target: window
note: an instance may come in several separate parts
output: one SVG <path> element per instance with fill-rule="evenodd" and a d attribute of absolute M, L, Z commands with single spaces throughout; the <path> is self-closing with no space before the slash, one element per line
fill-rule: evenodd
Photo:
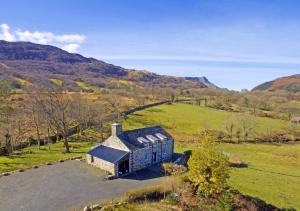
<path fill-rule="evenodd" d="M 157 138 L 152 135 L 148 135 L 145 137 L 153 143 L 157 143 L 155 142 L 159 139 Z"/>
<path fill-rule="evenodd" d="M 139 137 L 138 136 L 137 141 L 145 146 L 148 146 L 149 145 L 149 141 L 146 139 L 142 137 Z"/>
<path fill-rule="evenodd" d="M 95 162 L 94 161 L 94 156 L 91 156 L 91 163 Z"/>
<path fill-rule="evenodd" d="M 160 133 L 156 133 L 155 135 L 161 140 L 163 141 L 163 140 L 167 139 L 167 137 Z"/>

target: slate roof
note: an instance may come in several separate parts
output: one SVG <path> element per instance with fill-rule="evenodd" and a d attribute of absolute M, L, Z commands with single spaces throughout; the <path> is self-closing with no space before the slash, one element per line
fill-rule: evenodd
<path fill-rule="evenodd" d="M 127 154 L 129 153 L 129 152 L 109 147 L 102 145 L 100 145 L 87 152 L 87 154 L 94 156 L 112 163 L 114 163 L 121 159 L 122 158 Z"/>
<path fill-rule="evenodd" d="M 154 126 L 152 127 L 142 128 L 133 130 L 125 131 L 123 131 L 122 135 L 119 137 L 123 142 L 130 150 L 134 150 L 145 147 L 145 145 L 141 143 L 137 140 L 140 137 L 142 137 L 148 140 L 147 136 L 151 135 L 158 139 L 158 141 L 162 141 L 157 136 L 158 132 L 159 133 L 163 135 L 168 139 L 172 139 L 172 136 L 165 131 L 162 127 L 158 126 Z"/>

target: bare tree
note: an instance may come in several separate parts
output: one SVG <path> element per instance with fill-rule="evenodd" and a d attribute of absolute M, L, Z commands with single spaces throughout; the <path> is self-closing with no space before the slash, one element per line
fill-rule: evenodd
<path fill-rule="evenodd" d="M 243 141 L 247 141 L 253 130 L 256 127 L 257 123 L 253 117 L 249 115 L 241 115 L 238 119 L 238 121 L 237 122 L 240 128 L 241 136 L 242 134 Z"/>
<path fill-rule="evenodd" d="M 114 94 L 111 94 L 110 96 L 105 99 L 107 103 L 106 108 L 107 110 L 113 114 L 116 114 L 117 116 L 117 120 L 119 120 L 121 116 L 121 103 L 119 97 L 120 99 L 120 97 Z"/>
<path fill-rule="evenodd" d="M 235 126 L 235 122 L 233 118 L 229 118 L 225 123 L 225 129 L 229 136 L 231 140 L 233 139 L 233 135 Z"/>
<path fill-rule="evenodd" d="M 2 123 L 0 132 L 2 137 L 4 137 L 4 141 L 5 147 L 7 153 L 10 154 L 13 152 L 15 146 L 20 143 L 24 140 L 26 135 L 29 131 L 29 129 L 27 119 L 24 115 L 20 109 L 14 109 L 11 107 L 7 106 L 5 109 L 1 108 L 1 123 Z"/>
<path fill-rule="evenodd" d="M 42 108 L 39 103 L 39 98 L 37 93 L 33 93 L 35 94 L 30 94 L 30 101 L 28 106 L 29 108 L 30 114 L 34 128 L 35 128 L 37 139 L 38 149 L 40 149 L 41 141 L 42 126 L 44 125 L 45 116 Z"/>
<path fill-rule="evenodd" d="M 70 107 L 71 100 L 68 93 L 61 93 L 52 91 L 50 92 L 45 92 L 38 100 L 38 102 L 43 111 L 44 112 L 49 123 L 49 125 L 55 129 L 57 136 L 61 135 L 62 137 L 66 153 L 70 152 L 68 140 L 68 132 L 71 126 L 73 121 L 70 117 L 70 112 L 71 114 Z"/>

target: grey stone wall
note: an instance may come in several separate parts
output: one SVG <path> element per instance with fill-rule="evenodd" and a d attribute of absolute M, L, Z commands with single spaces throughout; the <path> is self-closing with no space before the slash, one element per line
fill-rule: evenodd
<path fill-rule="evenodd" d="M 109 138 L 102 143 L 102 145 L 113 148 L 118 149 L 125 151 L 129 151 L 129 150 L 125 144 L 116 136 L 110 136 Z"/>
<path fill-rule="evenodd" d="M 91 165 L 95 166 L 109 172 L 113 175 L 116 175 L 116 171 L 115 164 L 109 162 L 96 157 L 93 157 L 94 161 L 92 163 L 92 156 L 87 154 L 87 163 Z"/>
<path fill-rule="evenodd" d="M 129 172 L 133 172 L 161 162 L 169 161 L 172 159 L 174 147 L 173 140 L 169 139 L 170 140 L 166 140 L 161 143 L 160 142 L 141 149 L 136 150 L 130 153 L 129 158 Z M 118 168 L 118 164 L 114 164 L 98 158 L 94 156 L 94 162 L 91 162 L 91 156 L 87 154 L 87 162 L 92 165 L 100 168 L 109 172 L 113 175 L 117 175 Z M 123 147 L 122 142 L 119 146 L 117 141 L 113 143 L 116 148 L 125 150 Z M 156 152 L 156 161 L 153 160 L 153 153 Z M 115 141 L 113 137 L 110 141 L 112 142 Z"/>
<path fill-rule="evenodd" d="M 152 147 L 150 146 L 148 147 L 136 150 L 132 153 L 132 171 L 136 171 L 140 169 L 142 169 L 146 167 L 151 165 L 152 159 Z"/>
<path fill-rule="evenodd" d="M 164 141 L 162 144 L 162 158 L 163 162 L 172 160 L 173 153 L 174 151 L 174 147 L 173 143 L 174 143 L 172 139 L 171 139 Z"/>
<path fill-rule="evenodd" d="M 173 139 L 168 139 L 170 140 L 166 140 L 161 143 L 157 143 L 145 148 L 136 150 L 132 152 L 132 157 L 131 155 L 130 160 L 132 167 L 131 169 L 130 167 L 130 172 L 136 171 L 142 169 L 151 165 L 171 160 L 173 155 Z M 153 160 L 153 153 L 156 152 L 156 161 Z"/>

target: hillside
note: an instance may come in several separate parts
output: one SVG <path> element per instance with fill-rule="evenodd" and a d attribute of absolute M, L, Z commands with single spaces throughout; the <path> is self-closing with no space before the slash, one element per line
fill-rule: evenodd
<path fill-rule="evenodd" d="M 298 75 L 295 75 L 284 77 L 279 78 L 272 81 L 266 82 L 254 88 L 253 91 L 258 91 L 258 90 L 262 91 L 263 90 L 274 91 L 279 90 L 283 90 L 291 92 L 299 92 L 300 90 L 300 74 L 296 74 Z"/>
<path fill-rule="evenodd" d="M 130 70 L 117 66 L 92 58 L 87 58 L 78 54 L 72 54 L 53 46 L 35 44 L 27 42 L 12 42 L 0 41 L 0 79 L 12 81 L 14 86 L 17 88 L 32 84 L 43 87 L 51 85 L 62 86 L 66 89 L 75 91 L 82 90 L 94 90 L 97 88 L 112 88 L 121 85 L 140 87 L 144 87 L 151 86 L 164 88 L 165 87 L 185 89 L 192 88 L 205 88 L 209 86 L 200 80 L 192 80 L 182 77 L 177 77 L 165 76 L 145 71 Z"/>

